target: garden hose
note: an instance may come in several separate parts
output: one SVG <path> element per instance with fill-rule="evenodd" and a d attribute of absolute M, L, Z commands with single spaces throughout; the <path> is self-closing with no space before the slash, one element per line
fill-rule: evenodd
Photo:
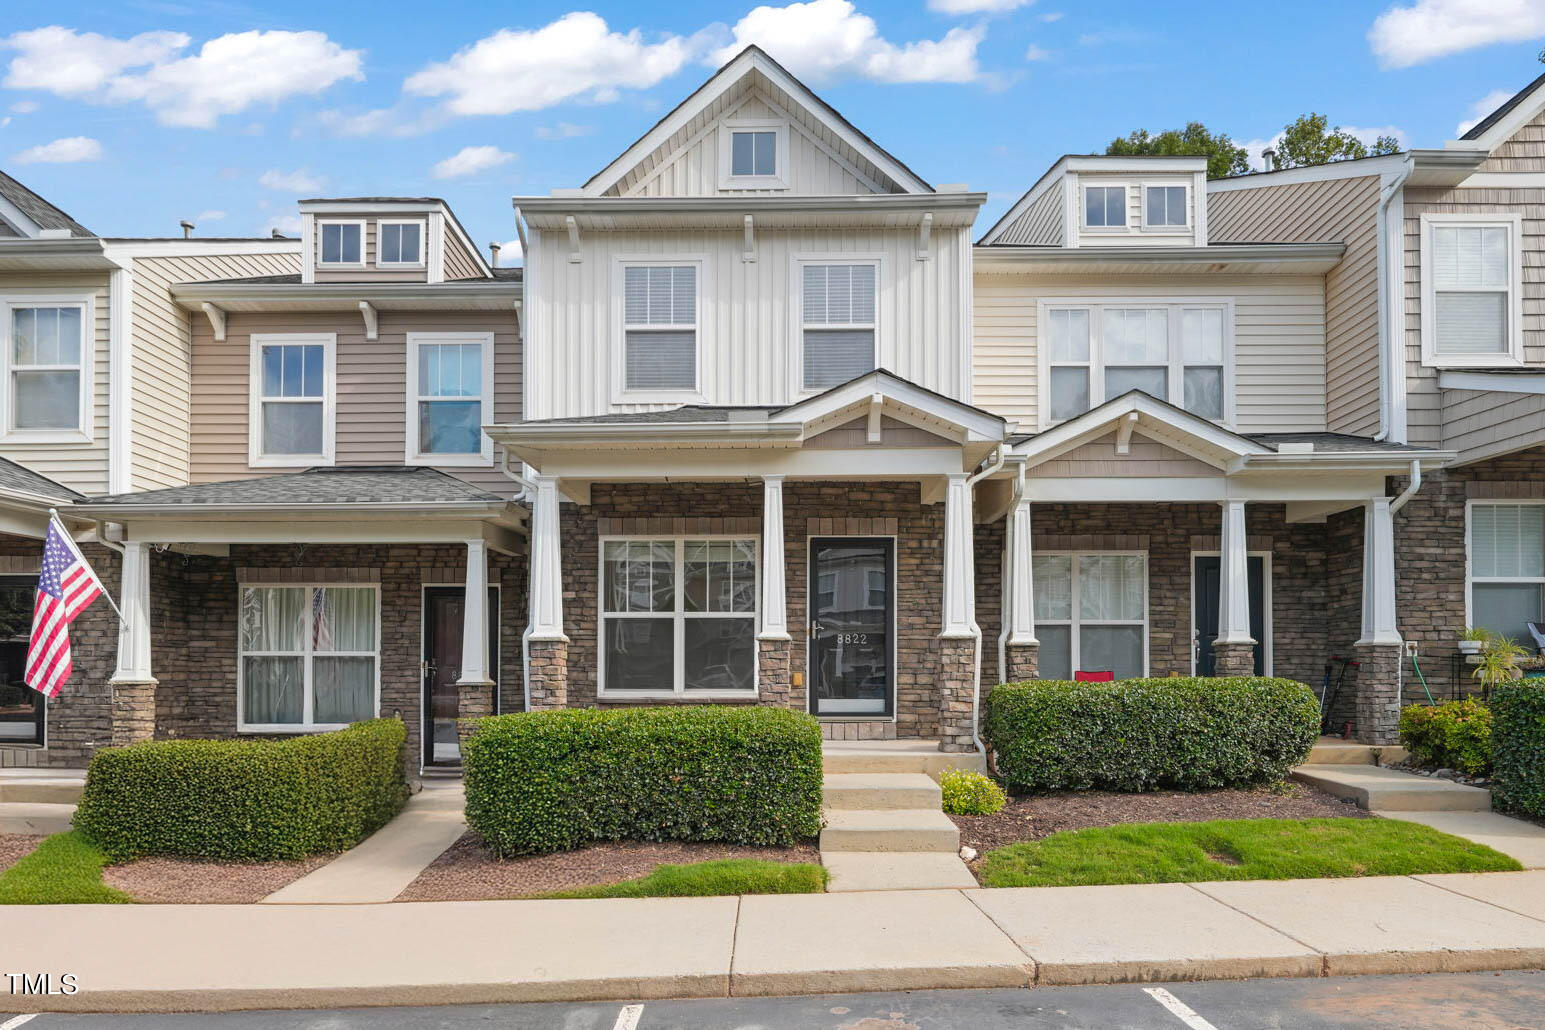
<path fill-rule="evenodd" d="M 1411 663 L 1416 674 L 1431 705 L 1436 705 L 1436 701 L 1429 688 L 1418 662 L 1416 654 L 1412 653 L 1410 656 Z"/>

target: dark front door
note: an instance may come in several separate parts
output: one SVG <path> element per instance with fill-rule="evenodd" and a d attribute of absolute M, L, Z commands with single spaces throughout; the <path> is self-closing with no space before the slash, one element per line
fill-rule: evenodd
<path fill-rule="evenodd" d="M 1200 676 L 1214 676 L 1216 667 L 1213 646 L 1218 627 L 1221 559 L 1217 556 L 1197 556 L 1194 560 L 1194 624 L 1197 642 L 1196 659 L 1196 674 Z M 1265 641 L 1264 558 L 1250 555 L 1247 560 L 1251 636 L 1256 642 L 1254 650 L 1254 669 L 1256 675 L 1265 675 L 1264 645 Z"/>
<path fill-rule="evenodd" d="M 816 715 L 891 716 L 893 709 L 894 541 L 888 538 L 814 538 L 810 541 L 808 656 L 811 708 Z"/>
<path fill-rule="evenodd" d="M 44 697 L 26 685 L 23 680 L 37 580 L 31 577 L 0 577 L 0 745 L 42 745 L 44 741 Z"/>
<path fill-rule="evenodd" d="M 464 615 L 464 590 L 459 587 L 433 587 L 425 590 L 423 638 L 424 642 L 424 734 L 424 762 L 426 766 L 459 764 L 461 760 L 457 725 L 460 669 Z M 498 591 L 490 587 L 488 605 L 489 677 L 497 681 Z"/>

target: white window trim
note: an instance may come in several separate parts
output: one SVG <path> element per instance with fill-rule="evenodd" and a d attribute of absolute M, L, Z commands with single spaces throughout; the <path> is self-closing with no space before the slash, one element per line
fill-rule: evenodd
<path fill-rule="evenodd" d="M 1545 499 L 1467 499 L 1465 511 L 1464 560 L 1465 567 L 1464 616 L 1464 627 L 1474 626 L 1473 586 L 1477 583 L 1483 584 L 1540 584 L 1545 587 L 1545 577 L 1477 577 L 1474 573 L 1472 550 L 1473 512 L 1476 506 L 1498 507 L 1503 506 L 1536 506 L 1545 505 Z M 1533 640 L 1516 642 L 1527 648 L 1533 648 Z"/>
<path fill-rule="evenodd" d="M 1262 593 L 1263 615 L 1263 674 L 1269 677 L 1274 675 L 1272 572 L 1273 552 L 1268 550 L 1247 550 L 1247 558 L 1261 558 L 1263 573 Z M 1192 550 L 1191 555 L 1191 606 L 1190 610 L 1191 632 L 1191 675 L 1197 675 L 1200 627 L 1196 623 L 1195 609 L 1196 595 L 1196 558 L 1201 557 L 1221 557 L 1221 550 Z"/>
<path fill-rule="evenodd" d="M 1078 194 L 1078 217 L 1081 231 L 1089 234 L 1106 235 L 1122 235 L 1130 233 L 1133 229 L 1131 210 L 1131 191 L 1134 183 L 1126 179 L 1109 181 L 1093 178 L 1080 178 Z M 1088 211 L 1086 195 L 1089 188 L 1119 188 L 1123 190 L 1124 200 L 1124 222 L 1120 225 L 1090 225 L 1087 220 Z"/>
<path fill-rule="evenodd" d="M 761 631 L 761 573 L 760 536 L 753 534 L 661 534 L 603 535 L 598 538 L 596 583 L 597 697 L 617 699 L 744 699 L 759 697 L 759 652 L 755 637 Z M 686 613 L 684 609 L 684 541 L 750 541 L 753 545 L 755 607 L 750 615 L 753 623 L 753 686 L 748 690 L 687 690 L 684 685 L 685 647 L 685 624 L 688 618 L 747 618 L 747 613 L 716 612 Z M 613 617 L 671 619 L 674 623 L 674 683 L 672 690 L 606 690 L 606 622 Z M 605 556 L 607 543 L 624 541 L 672 542 L 674 547 L 674 609 L 670 612 L 607 613 L 605 598 Z"/>
<path fill-rule="evenodd" d="M 302 333 L 298 334 L 254 334 L 250 337 L 249 358 L 249 466 L 257 468 L 301 468 L 334 464 L 336 451 L 336 381 L 335 377 L 336 333 Z M 267 455 L 262 452 L 262 347 L 266 345 L 318 345 L 324 346 L 323 367 L 323 452 L 319 455 Z"/>
<path fill-rule="evenodd" d="M 34 290 L 24 294 L 0 295 L 0 353 L 0 442 L 8 444 L 28 444 L 93 443 L 95 415 L 93 402 L 94 366 L 96 335 L 93 294 L 76 290 Z M 12 339 L 13 309 L 29 307 L 72 307 L 80 307 L 82 331 L 79 371 L 79 403 L 80 423 L 74 428 L 40 429 L 21 429 L 14 426 L 15 413 L 12 394 L 13 350 Z"/>
<path fill-rule="evenodd" d="M 1036 626 L 1070 626 L 1069 654 L 1070 658 L 1069 678 L 1078 671 L 1081 624 L 1085 622 L 1095 626 L 1141 626 L 1143 655 L 1142 677 L 1150 676 L 1150 625 L 1152 614 L 1150 599 L 1151 564 L 1147 550 L 1107 550 L 1093 549 L 1077 550 L 1033 548 L 1033 556 L 1068 555 L 1070 559 L 1070 606 L 1068 619 L 1046 619 L 1037 615 L 1035 619 Z M 1097 557 L 1141 556 L 1143 560 L 1143 620 L 1083 619 L 1079 617 L 1078 558 Z M 1034 596 L 1030 601 L 1034 607 Z"/>
<path fill-rule="evenodd" d="M 800 399 L 818 395 L 832 388 L 805 388 L 803 372 L 804 336 L 806 328 L 803 309 L 803 273 L 806 265 L 872 265 L 875 269 L 876 294 L 875 301 L 875 318 L 872 326 L 865 324 L 813 324 L 809 328 L 835 330 L 872 328 L 874 339 L 874 368 L 889 368 L 889 351 L 884 314 L 891 301 L 890 283 L 886 277 L 886 256 L 878 252 L 850 253 L 813 253 L 792 255 L 788 294 L 790 306 L 789 324 L 792 328 L 792 342 L 790 348 L 790 396 Z"/>
<path fill-rule="evenodd" d="M 789 175 L 789 127 L 787 122 L 774 119 L 744 120 L 732 119 L 722 123 L 719 132 L 719 188 L 726 190 L 785 190 L 790 188 Z M 734 132 L 767 132 L 775 132 L 775 174 L 770 176 L 732 175 L 733 137 Z"/>
<path fill-rule="evenodd" d="M 1104 371 L 1102 329 L 1104 308 L 1166 308 L 1169 316 L 1168 403 L 1183 410 L 1183 364 L 1179 329 L 1180 313 L 1184 308 L 1214 308 L 1223 310 L 1223 417 L 1216 424 L 1232 426 L 1236 418 L 1235 375 L 1235 301 L 1228 297 L 1123 297 L 1088 296 L 1038 299 L 1037 305 L 1036 349 L 1037 367 L 1037 420 L 1042 430 L 1061 423 L 1051 418 L 1050 391 L 1051 348 L 1049 311 L 1060 309 L 1080 309 L 1089 311 L 1090 352 L 1089 373 L 1091 410 L 1104 402 Z M 1069 367 L 1082 365 L 1075 362 L 1057 362 Z"/>
<path fill-rule="evenodd" d="M 612 280 L 613 309 L 612 404 L 699 402 L 703 400 L 704 360 L 704 299 L 708 292 L 708 260 L 705 254 L 684 254 L 673 256 L 649 255 L 624 255 L 614 258 Z M 670 267 L 693 266 L 696 271 L 695 307 L 693 328 L 695 345 L 694 362 L 694 383 L 690 389 L 630 389 L 627 385 L 626 354 L 626 301 L 624 279 L 628 267 Z M 685 324 L 677 326 L 639 326 L 634 328 L 645 330 L 685 329 Z"/>
<path fill-rule="evenodd" d="M 317 219 L 315 231 L 315 252 L 314 257 L 315 267 L 322 270 L 339 269 L 363 269 L 367 267 L 368 254 L 366 224 L 366 220 L 342 219 Z M 330 225 L 353 225 L 358 227 L 359 234 L 360 260 L 356 262 L 329 262 L 323 260 L 324 227 Z"/>
<path fill-rule="evenodd" d="M 1522 252 L 1522 215 L 1518 213 L 1479 214 L 1423 213 L 1420 217 L 1420 333 L 1422 364 L 1427 367 L 1458 368 L 1518 367 L 1525 364 L 1523 323 Z M 1436 289 L 1431 250 L 1432 229 L 1439 226 L 1505 227 L 1509 233 L 1509 273 L 1507 317 L 1508 349 L 1506 354 L 1486 355 L 1482 354 L 1446 355 L 1438 353 L 1435 326 L 1435 299 Z"/>
<path fill-rule="evenodd" d="M 494 358 L 495 334 L 491 332 L 410 332 L 406 334 L 405 464 L 444 467 L 491 467 L 493 462 L 493 444 L 486 432 L 480 434 L 481 446 L 477 453 L 456 454 L 427 453 L 420 450 L 418 404 L 425 400 L 454 400 L 459 398 L 432 398 L 421 396 L 419 386 L 419 348 L 421 344 L 457 343 L 462 344 L 475 343 L 481 347 L 482 387 L 480 396 L 481 408 L 480 424 L 487 425 L 493 421 L 494 403 Z"/>
<path fill-rule="evenodd" d="M 420 270 L 427 268 L 426 257 L 428 242 L 428 228 L 426 219 L 377 219 L 376 226 L 375 268 L 385 270 Z M 402 261 L 386 261 L 381 258 L 382 250 L 381 242 L 384 228 L 390 225 L 403 226 L 412 225 L 420 228 L 419 257 L 417 261 L 408 262 Z M 362 258 L 363 256 L 363 240 L 362 236 Z"/>
<path fill-rule="evenodd" d="M 1140 231 L 1146 235 L 1192 236 L 1194 220 L 1194 193 L 1190 178 L 1183 180 L 1147 180 L 1140 183 L 1139 193 L 1140 209 Z M 1150 225 L 1147 220 L 1148 209 L 1147 200 L 1148 189 L 1171 187 L 1184 189 L 1184 212 L 1187 220 L 1181 225 Z"/>
<path fill-rule="evenodd" d="M 238 583 L 237 590 L 238 622 L 237 637 L 237 733 L 304 734 L 342 730 L 348 723 L 315 723 L 309 721 L 314 711 L 313 659 L 315 655 L 313 626 L 309 620 L 314 609 L 311 591 L 326 588 L 371 589 L 375 594 L 375 634 L 376 648 L 374 652 L 336 651 L 319 652 L 328 657 L 374 657 L 374 717 L 379 717 L 381 709 L 382 640 L 381 631 L 382 612 L 381 607 L 382 593 L 379 583 L 302 582 L 266 583 Z M 305 607 L 308 617 L 301 652 L 247 652 L 241 647 L 240 614 L 241 591 L 249 588 L 304 589 L 308 591 Z M 271 724 L 249 723 L 244 720 L 244 695 L 245 657 L 303 657 L 303 710 L 308 722 Z"/>

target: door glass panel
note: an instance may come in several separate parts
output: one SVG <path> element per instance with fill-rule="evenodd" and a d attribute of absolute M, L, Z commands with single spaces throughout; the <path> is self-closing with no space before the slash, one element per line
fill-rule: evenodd
<path fill-rule="evenodd" d="M 29 579 L 0 580 L 0 744 L 22 744 L 41 745 L 43 741 L 44 696 L 26 686 L 23 679 L 33 606 L 33 581 Z"/>
<path fill-rule="evenodd" d="M 891 621 L 892 615 L 891 542 L 887 540 L 812 541 L 812 628 L 809 663 L 815 714 L 889 714 L 891 710 Z"/>

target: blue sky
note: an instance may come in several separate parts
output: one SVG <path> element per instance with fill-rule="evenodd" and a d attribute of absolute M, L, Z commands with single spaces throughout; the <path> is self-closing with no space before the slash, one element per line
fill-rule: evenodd
<path fill-rule="evenodd" d="M 1542 72 L 1535 56 L 1545 38 L 1545 0 L 1415 0 L 1278 4 L 1130 2 L 1126 0 L 820 0 L 782 5 L 490 3 L 242 2 L 238 0 L 8 0 L 0 44 L 0 165 L 103 235 L 176 235 L 178 219 L 195 219 L 200 235 L 247 235 L 292 225 L 297 196 L 443 195 L 480 243 L 514 237 L 510 196 L 581 184 L 703 80 L 725 54 L 758 41 L 872 137 L 933 182 L 963 182 L 990 193 L 984 227 L 1063 152 L 1098 151 L 1116 134 L 1195 121 L 1257 145 L 1310 109 L 1370 134 L 1396 131 L 1409 146 L 1433 147 Z"/>

